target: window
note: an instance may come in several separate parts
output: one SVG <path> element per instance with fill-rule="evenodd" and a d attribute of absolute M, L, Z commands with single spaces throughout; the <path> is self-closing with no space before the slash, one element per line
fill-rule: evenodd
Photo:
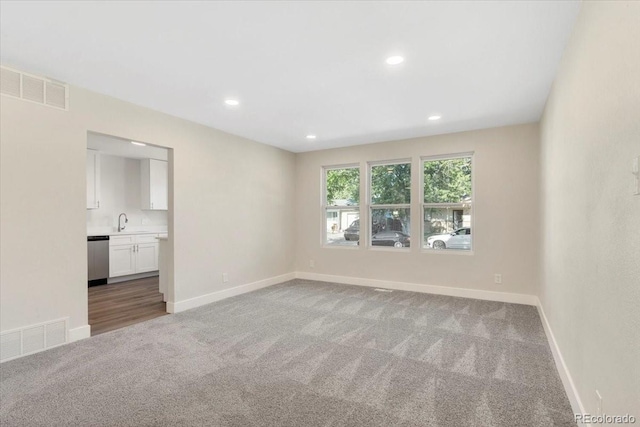
<path fill-rule="evenodd" d="M 371 246 L 385 246 L 393 248 L 410 247 L 410 214 L 411 192 L 411 162 L 375 164 L 370 166 L 370 226 Z"/>
<path fill-rule="evenodd" d="M 359 221 L 360 213 L 359 209 L 360 173 L 358 166 L 348 166 L 346 167 L 333 167 L 324 169 L 324 192 L 323 201 L 324 231 L 324 244 L 331 246 L 357 246 L 359 242 Z"/>
<path fill-rule="evenodd" d="M 424 189 L 423 212 L 424 227 L 423 232 L 423 247 L 428 249 L 443 250 L 472 250 L 471 234 L 472 204 L 472 159 L 471 154 L 449 158 L 439 158 L 423 159 L 423 181 Z"/>

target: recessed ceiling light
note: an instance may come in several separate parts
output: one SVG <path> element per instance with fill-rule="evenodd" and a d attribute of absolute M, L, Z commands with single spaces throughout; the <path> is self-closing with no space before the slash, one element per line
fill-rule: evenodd
<path fill-rule="evenodd" d="M 404 62 L 404 57 L 400 56 L 391 56 L 386 59 L 386 63 L 389 65 L 396 65 L 400 64 Z"/>
<path fill-rule="evenodd" d="M 306 136 L 307 139 L 314 140 L 316 139 L 316 135 L 310 134 Z"/>
<path fill-rule="evenodd" d="M 237 106 L 239 105 L 239 101 L 234 99 L 227 99 L 224 101 L 226 105 L 231 106 Z"/>
<path fill-rule="evenodd" d="M 432 121 L 436 121 L 441 119 L 441 116 L 439 115 L 433 115 L 428 117 L 428 120 Z"/>
<path fill-rule="evenodd" d="M 130 141 L 131 143 L 132 144 L 138 146 L 146 146 L 146 144 L 144 143 L 134 141 Z"/>

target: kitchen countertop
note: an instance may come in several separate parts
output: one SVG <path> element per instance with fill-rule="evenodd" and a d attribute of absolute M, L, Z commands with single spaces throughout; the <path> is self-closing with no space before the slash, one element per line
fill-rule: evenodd
<path fill-rule="evenodd" d="M 113 236 L 126 235 L 149 234 L 168 234 L 166 227 L 145 227 L 147 228 L 135 229 L 126 229 L 120 232 L 116 230 L 112 229 L 95 229 L 87 230 L 87 236 L 101 236 L 106 235 Z"/>

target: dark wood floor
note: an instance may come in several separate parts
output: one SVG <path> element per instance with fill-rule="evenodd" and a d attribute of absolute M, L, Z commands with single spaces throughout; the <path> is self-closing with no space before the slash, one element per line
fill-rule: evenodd
<path fill-rule="evenodd" d="M 162 301 L 162 295 L 159 291 L 158 276 L 124 282 L 90 287 L 88 291 L 89 296 L 88 307 L 89 322 L 92 336 L 155 318 L 166 314 L 166 303 Z"/>

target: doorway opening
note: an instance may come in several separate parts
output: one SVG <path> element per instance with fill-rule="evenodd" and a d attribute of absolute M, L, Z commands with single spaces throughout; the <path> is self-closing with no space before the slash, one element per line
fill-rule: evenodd
<path fill-rule="evenodd" d="M 172 213 L 172 150 L 145 142 L 135 141 L 114 136 L 87 132 L 87 208 L 88 316 L 92 336 L 134 324 L 167 314 L 166 304 L 174 290 L 170 289 L 168 273 L 172 257 L 169 245 Z"/>

